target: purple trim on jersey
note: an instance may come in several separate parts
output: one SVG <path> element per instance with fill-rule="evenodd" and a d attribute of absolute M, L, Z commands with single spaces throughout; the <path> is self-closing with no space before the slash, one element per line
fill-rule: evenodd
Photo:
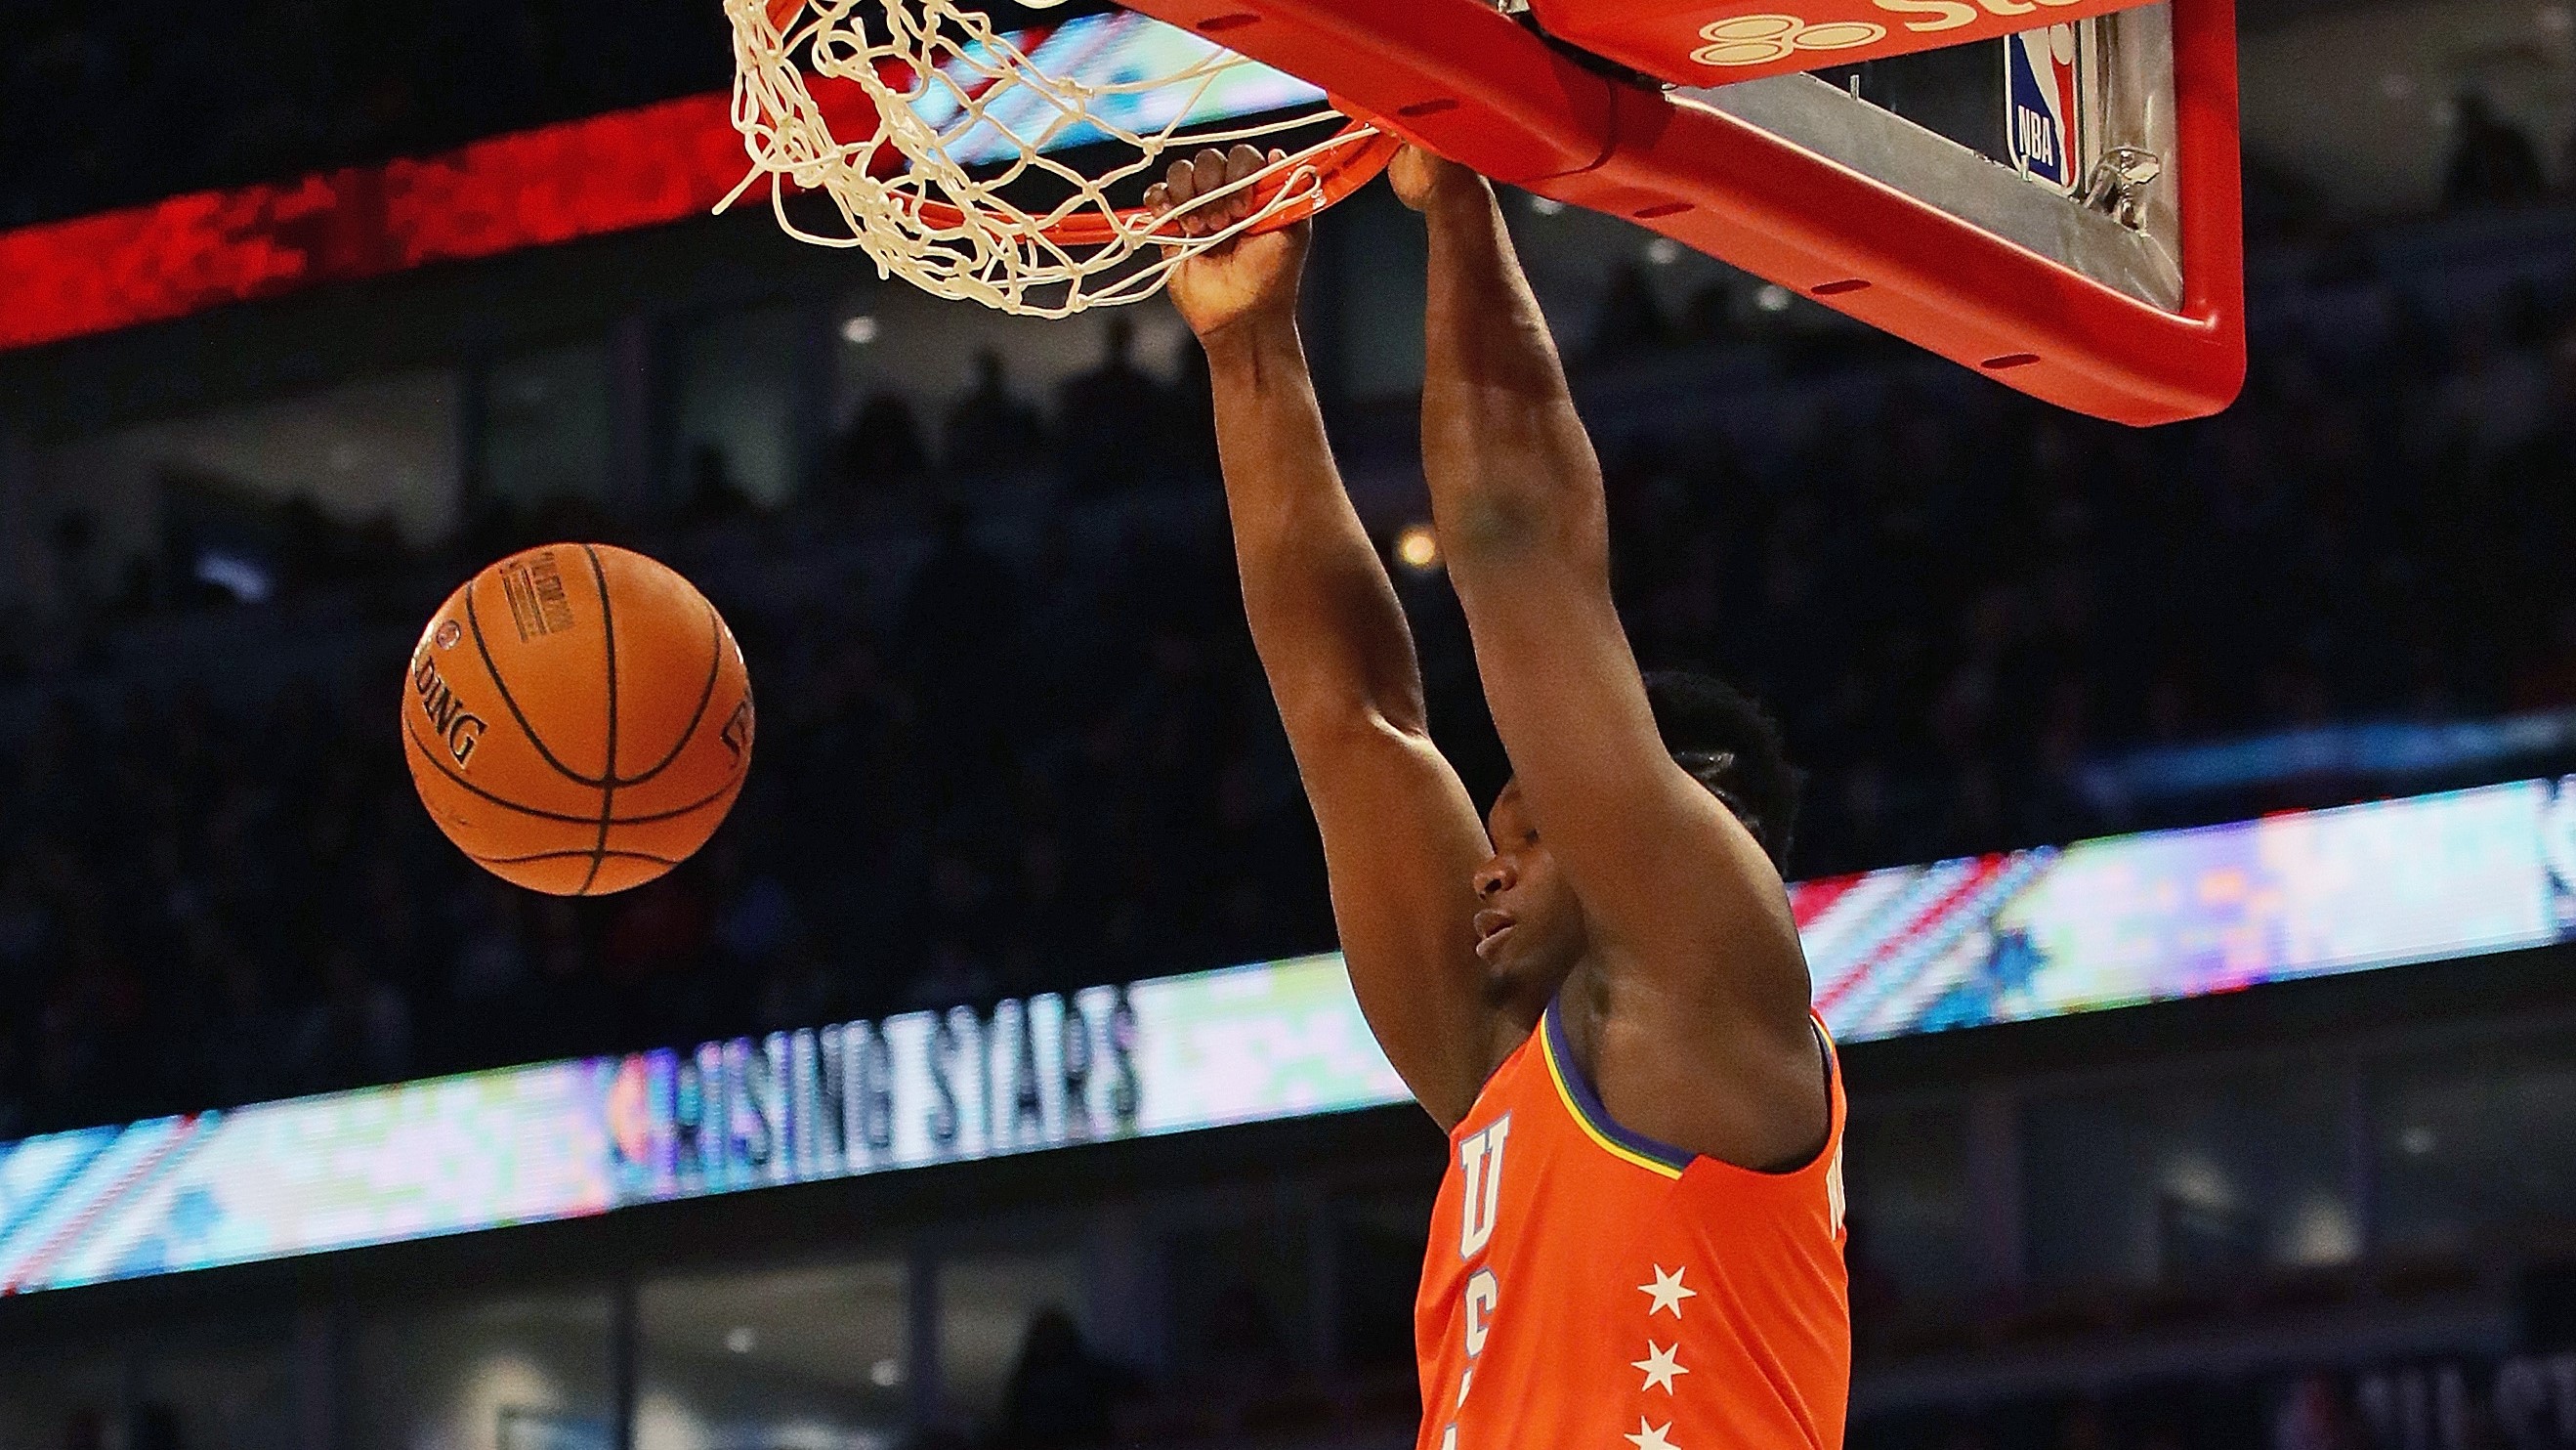
<path fill-rule="evenodd" d="M 1552 998 L 1543 1015 L 1542 1029 L 1548 1036 L 1548 1045 L 1573 1098 L 1575 1108 L 1595 1131 L 1635 1153 L 1663 1164 L 1678 1173 L 1687 1169 L 1698 1155 L 1621 1126 L 1606 1110 L 1584 1069 L 1573 1055 L 1562 1023 L 1559 1001 Z"/>

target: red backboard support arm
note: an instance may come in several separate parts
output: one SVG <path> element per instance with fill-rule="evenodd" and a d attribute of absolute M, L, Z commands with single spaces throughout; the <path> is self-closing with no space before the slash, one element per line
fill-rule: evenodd
<path fill-rule="evenodd" d="M 2096 416 L 2141 426 L 2207 415 L 2228 406 L 2241 387 L 2245 364 L 2234 0 L 2171 0 L 2178 156 L 2166 159 L 2179 204 L 2183 299 L 2169 313 L 1724 113 L 1580 64 L 1528 29 L 1474 0 L 1128 0 L 1136 8 L 1324 86 L 1349 108 L 1502 182 L 1643 225 L 2036 396 Z M 1851 58 L 1817 52 L 1813 65 Z"/>

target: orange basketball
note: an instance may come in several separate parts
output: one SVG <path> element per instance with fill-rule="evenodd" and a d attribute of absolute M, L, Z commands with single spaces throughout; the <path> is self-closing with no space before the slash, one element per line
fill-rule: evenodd
<path fill-rule="evenodd" d="M 402 700 L 403 745 L 418 792 L 440 829 L 473 860 L 514 884 L 557 895 L 594 895 L 624 890 L 661 876 L 701 847 L 727 815 L 744 782 L 753 746 L 753 705 L 741 651 L 718 612 L 686 579 L 650 558 L 608 545 L 558 544 L 519 552 L 479 572 L 439 607 L 417 643 Z"/>

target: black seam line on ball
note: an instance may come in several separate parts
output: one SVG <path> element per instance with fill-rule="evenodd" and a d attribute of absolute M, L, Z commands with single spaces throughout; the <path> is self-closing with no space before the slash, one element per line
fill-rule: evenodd
<path fill-rule="evenodd" d="M 468 854 L 470 859 L 487 866 L 530 864 L 558 860 L 588 858 L 603 856 L 613 859 L 645 861 L 671 868 L 681 864 L 680 860 L 647 853 L 620 849 L 595 851 L 588 847 L 520 856 L 499 857 Z"/>
<path fill-rule="evenodd" d="M 537 819 L 589 826 L 597 825 L 597 817 L 587 813 L 577 815 L 528 806 L 490 792 L 464 777 L 442 759 L 406 721 L 407 740 L 446 780 L 487 802 Z M 717 804 L 736 791 L 741 781 L 735 780 L 697 800 L 674 809 L 629 817 L 616 817 L 609 823 L 615 826 L 651 825 L 691 815 Z"/>
<path fill-rule="evenodd" d="M 517 723 L 544 763 L 561 775 L 578 784 L 594 787 L 605 786 L 608 781 L 583 775 L 566 766 L 550 749 L 525 715 L 488 650 L 474 601 L 473 585 L 469 583 L 465 592 L 468 623 L 484 666 Z M 614 752 L 607 757 L 608 773 L 613 776 Z"/>
<path fill-rule="evenodd" d="M 607 718 L 601 805 L 596 842 L 592 850 L 590 868 L 576 894 L 586 896 L 595 882 L 606 855 L 617 783 L 618 740 L 618 681 L 613 609 L 605 574 L 592 545 L 580 545 L 594 577 L 602 612 L 602 631 L 605 665 Z"/>
<path fill-rule="evenodd" d="M 621 786 L 641 785 L 654 779 L 673 764 L 695 736 L 704 719 L 721 671 L 723 640 L 721 620 L 710 604 L 707 609 L 710 632 L 710 665 L 698 700 L 689 721 L 666 756 L 652 767 L 633 777 L 616 777 L 614 783 Z M 617 762 L 612 755 L 608 764 L 613 774 Z"/>

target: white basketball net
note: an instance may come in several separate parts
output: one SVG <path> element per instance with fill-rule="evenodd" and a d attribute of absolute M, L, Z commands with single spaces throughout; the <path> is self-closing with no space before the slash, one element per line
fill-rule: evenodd
<path fill-rule="evenodd" d="M 1324 175 L 1374 139 L 1306 90 L 1295 107 L 1225 120 L 1222 98 L 1246 82 L 1278 88 L 1277 74 L 1184 30 L 1167 29 L 1154 51 L 1177 62 L 1143 77 L 1113 66 L 1097 80 L 1050 73 L 982 14 L 943 0 L 774 0 L 726 0 L 738 61 L 732 113 L 754 168 L 720 211 L 766 177 L 781 228 L 808 243 L 865 249 L 881 270 L 944 298 L 974 300 L 1007 312 L 1052 317 L 1153 296 L 1185 256 L 1325 203 Z M 1241 143 L 1288 156 L 1232 187 L 1153 214 L 1134 204 L 1174 159 Z M 1250 215 L 1207 237 L 1183 238 L 1171 224 L 1186 213 L 1248 191 L 1263 198 Z M 815 92 L 855 86 L 872 108 L 864 135 L 837 135 Z M 791 220 L 786 200 L 796 190 L 828 195 L 842 225 L 821 233 Z M 1124 12 L 1087 20 L 1155 25 Z M 1053 154 L 1079 145 L 1082 170 Z M 861 107 L 834 105 L 848 130 Z"/>

